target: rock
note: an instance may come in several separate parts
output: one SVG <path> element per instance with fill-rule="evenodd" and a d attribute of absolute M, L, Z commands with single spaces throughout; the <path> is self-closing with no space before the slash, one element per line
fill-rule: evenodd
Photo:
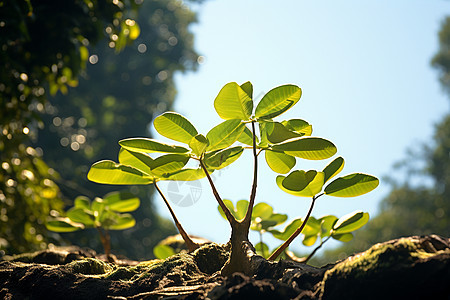
<path fill-rule="evenodd" d="M 93 252 L 72 248 L 58 248 L 46 251 L 9 257 L 0 262 L 0 299 L 191 299 L 372 299 L 450 299 L 450 239 L 432 235 L 431 236 L 403 238 L 375 245 L 366 251 L 352 256 L 338 263 L 320 268 L 311 267 L 302 263 L 291 261 L 269 262 L 259 258 L 254 277 L 249 277 L 237 272 L 226 278 L 221 277 L 218 272 L 227 259 L 229 247 L 210 243 L 191 253 L 182 253 L 172 256 L 165 260 L 153 260 L 137 264 L 123 265 L 103 261 Z"/>

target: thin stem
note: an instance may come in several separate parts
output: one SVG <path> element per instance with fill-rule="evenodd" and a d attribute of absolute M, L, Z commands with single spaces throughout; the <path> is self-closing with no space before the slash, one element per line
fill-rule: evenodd
<path fill-rule="evenodd" d="M 189 252 L 191 252 L 199 248 L 199 245 L 192 240 L 186 232 L 177 218 L 169 203 L 164 195 L 157 185 L 155 180 L 154 185 L 155 187 L 158 192 L 163 199 L 168 209 L 180 234 L 185 242 Z"/>
<path fill-rule="evenodd" d="M 268 259 L 269 260 L 275 260 L 291 243 L 302 231 L 306 225 L 309 218 L 313 209 L 315 202 L 319 197 L 323 195 L 324 194 L 319 194 L 321 195 L 315 196 L 312 199 L 311 205 L 307 214 L 304 220 L 299 228 L 281 245 L 276 250 Z"/>
<path fill-rule="evenodd" d="M 237 221 L 223 201 L 220 196 L 214 184 L 210 175 L 203 162 L 203 160 L 199 159 L 200 165 L 204 172 L 207 178 L 212 189 L 212 191 L 219 205 L 222 209 L 227 219 L 231 226 L 232 226 L 237 223 Z"/>
<path fill-rule="evenodd" d="M 307 263 L 317 251 L 321 248 L 323 244 L 327 242 L 331 237 L 331 235 L 328 237 L 320 243 L 320 245 L 315 248 L 308 256 L 305 260 L 304 263 Z"/>
<path fill-rule="evenodd" d="M 99 233 L 101 242 L 103 246 L 105 254 L 106 257 L 109 262 L 113 262 L 113 260 L 111 256 L 111 251 L 110 238 L 109 234 L 107 230 L 100 227 L 96 227 L 96 228 Z"/>
<path fill-rule="evenodd" d="M 248 223 L 248 228 L 250 225 L 251 221 L 251 217 L 255 200 L 256 196 L 257 185 L 258 163 L 258 155 L 256 151 L 256 144 L 255 125 L 255 121 L 252 121 L 252 125 L 253 143 L 253 147 L 254 167 L 254 171 L 252 188 L 248 207 L 245 218 L 244 217 L 243 223 Z"/>

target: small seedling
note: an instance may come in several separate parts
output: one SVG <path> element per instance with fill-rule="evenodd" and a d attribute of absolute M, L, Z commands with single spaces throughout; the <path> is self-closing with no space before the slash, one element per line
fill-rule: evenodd
<path fill-rule="evenodd" d="M 217 113 L 224 121 L 211 129 L 206 135 L 200 134 L 191 122 L 183 116 L 174 112 L 166 112 L 154 119 L 154 127 L 163 136 L 182 144 L 172 145 L 148 138 L 130 138 L 119 141 L 121 148 L 117 162 L 106 160 L 93 164 L 88 174 L 88 179 L 98 183 L 111 184 L 153 184 L 167 205 L 178 229 L 191 252 L 198 247 L 184 230 L 156 183 L 165 180 L 196 180 L 206 176 L 214 196 L 231 227 L 231 251 L 229 259 L 220 272 L 224 275 L 230 275 L 235 272 L 253 275 L 256 267 L 254 258 L 255 250 L 248 238 L 256 198 L 258 171 L 258 157 L 264 150 L 266 162 L 272 170 L 280 174 L 288 174 L 296 164 L 296 158 L 315 160 L 329 159 L 336 154 L 337 148 L 331 141 L 318 137 L 311 137 L 312 127 L 309 123 L 301 119 L 277 121 L 273 120 L 294 106 L 300 99 L 302 92 L 298 86 L 288 84 L 277 87 L 265 94 L 254 110 L 253 93 L 253 85 L 249 82 L 240 85 L 232 81 L 223 87 L 214 101 L 214 107 Z M 315 201 L 323 195 L 342 197 L 351 197 L 364 194 L 376 188 L 379 182 L 377 178 L 370 175 L 357 173 L 338 178 L 324 186 L 334 176 L 342 170 L 343 158 L 337 158 L 321 171 L 312 170 L 308 171 L 296 170 L 285 176 L 279 175 L 275 181 L 281 189 L 293 195 L 312 198 L 312 203 L 304 221 L 294 232 L 268 259 L 276 259 L 303 230 L 311 214 Z M 211 176 L 214 171 L 224 168 L 238 159 L 246 148 L 251 150 L 253 155 L 253 182 L 251 188 L 248 207 L 242 219 L 238 219 L 225 204 L 215 186 Z M 198 162 L 199 168 L 187 168 L 186 164 L 191 159 Z M 152 158 L 148 153 L 159 153 L 160 157 Z"/>
<path fill-rule="evenodd" d="M 356 211 L 339 218 L 332 215 L 328 215 L 317 219 L 313 217 L 309 217 L 305 226 L 302 231 L 303 238 L 302 242 L 304 246 L 313 246 L 320 239 L 319 245 L 306 257 L 300 258 L 295 257 L 297 261 L 308 262 L 317 251 L 331 238 L 343 242 L 348 242 L 353 239 L 353 232 L 365 225 L 369 219 L 369 214 L 360 211 Z M 280 240 L 285 241 L 300 227 L 304 220 L 300 217 L 293 220 L 282 230 L 276 229 L 287 220 L 288 216 L 285 214 L 274 213 L 272 207 L 266 203 L 262 202 L 255 205 L 252 215 L 251 230 L 259 233 L 259 241 L 255 246 L 256 252 L 260 255 L 266 258 L 271 257 L 268 245 L 263 240 L 263 235 L 267 233 Z M 231 200 L 224 199 L 224 202 L 236 219 L 242 219 L 248 208 L 249 202 L 246 200 L 239 200 L 235 207 Z M 222 217 L 226 219 L 225 215 L 219 205 L 218 210 Z M 290 252 L 288 257 L 293 258 Z M 284 253 L 287 254 L 287 247 Z M 171 249 L 172 253 L 175 250 Z"/>
<path fill-rule="evenodd" d="M 131 212 L 136 210 L 140 205 L 140 200 L 131 193 L 121 192 L 113 192 L 106 195 L 102 198 L 97 197 L 91 202 L 86 196 L 80 196 L 75 199 L 73 207 L 68 210 L 65 217 L 59 217 L 50 219 L 46 224 L 47 229 L 57 232 L 70 232 L 90 228 L 96 228 L 99 234 L 101 242 L 103 246 L 106 257 L 111 261 L 111 250 L 109 230 L 123 230 L 133 227 L 136 223 L 134 216 L 125 212 Z"/>

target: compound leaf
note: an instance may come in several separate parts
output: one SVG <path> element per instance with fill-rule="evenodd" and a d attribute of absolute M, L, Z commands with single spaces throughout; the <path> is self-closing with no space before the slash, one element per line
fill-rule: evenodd
<path fill-rule="evenodd" d="M 253 108 L 253 102 L 251 98 L 248 94 L 249 89 L 248 85 L 244 86 L 245 90 L 240 87 L 236 82 L 230 82 L 223 87 L 217 96 L 214 102 L 214 106 L 216 111 L 221 118 L 226 120 L 235 119 L 244 120 L 248 120 L 252 114 Z"/>
<path fill-rule="evenodd" d="M 311 160 L 320 160 L 329 158 L 334 155 L 337 151 L 336 146 L 331 142 L 325 139 L 314 137 L 303 137 L 291 139 L 281 143 L 270 146 L 272 150 L 285 153 L 293 156 Z"/>
<path fill-rule="evenodd" d="M 108 160 L 104 160 L 93 164 L 90 169 L 88 173 L 87 178 L 91 181 L 98 183 L 109 184 L 125 185 L 142 184 L 151 184 L 153 181 L 153 179 L 149 178 L 148 175 L 139 170 L 129 166 L 118 164 L 113 161 Z"/>
<path fill-rule="evenodd" d="M 275 88 L 269 91 L 261 100 L 258 104 L 256 108 L 255 113 L 256 118 L 265 119 L 271 119 L 281 114 L 286 111 L 298 102 L 302 94 L 301 90 L 298 86 L 292 85 L 284 85 Z"/>
<path fill-rule="evenodd" d="M 187 144 L 189 144 L 192 138 L 198 134 L 198 133 L 194 126 L 185 117 L 180 114 L 173 112 L 166 112 L 161 115 L 155 118 L 153 123 L 155 128 L 157 132 L 164 136 L 173 140 L 181 142 Z"/>
<path fill-rule="evenodd" d="M 370 175 L 359 173 L 353 173 L 336 179 L 326 186 L 324 190 L 327 195 L 338 197 L 353 197 L 357 196 L 362 195 L 371 191 L 377 187 L 380 181 L 375 177 Z"/>
<path fill-rule="evenodd" d="M 265 153 L 265 158 L 267 163 L 271 169 L 275 172 L 282 174 L 288 173 L 295 165 L 296 161 L 295 157 L 289 155 L 284 153 L 272 151 L 270 150 L 266 150 Z"/>
<path fill-rule="evenodd" d="M 183 147 L 179 146 L 165 144 L 160 142 L 153 139 L 145 138 L 130 138 L 119 141 L 119 145 L 128 150 L 133 152 L 148 153 L 156 152 L 169 153 L 185 153 L 189 151 L 189 150 Z"/>

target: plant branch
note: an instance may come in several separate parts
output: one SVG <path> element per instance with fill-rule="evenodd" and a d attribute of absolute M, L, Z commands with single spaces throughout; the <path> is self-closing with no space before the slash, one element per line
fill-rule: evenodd
<path fill-rule="evenodd" d="M 157 185 L 155 180 L 154 185 L 155 187 L 158 192 L 163 199 L 168 209 L 180 234 L 185 242 L 189 252 L 191 252 L 199 248 L 199 245 L 192 240 L 183 228 L 181 224 L 178 220 L 175 214 L 166 198 L 162 192 Z"/>
<path fill-rule="evenodd" d="M 302 231 L 306 225 L 309 218 L 313 209 L 315 202 L 319 197 L 323 195 L 324 194 L 319 194 L 321 195 L 315 196 L 312 199 L 311 205 L 307 214 L 304 220 L 299 228 L 281 245 L 276 250 L 268 259 L 269 260 L 275 260 L 291 243 Z"/>
<path fill-rule="evenodd" d="M 220 196 L 214 184 L 210 175 L 203 162 L 203 160 L 199 159 L 200 165 L 204 172 L 207 178 L 212 189 L 212 191 L 219 205 L 223 211 L 227 219 L 231 226 L 232 226 L 237 223 L 237 221 L 223 201 Z"/>
<path fill-rule="evenodd" d="M 320 243 L 320 245 L 315 248 L 308 256 L 304 261 L 304 263 L 307 263 L 317 251 L 321 248 L 323 244 L 327 242 L 331 237 L 331 235 L 328 237 Z"/>
<path fill-rule="evenodd" d="M 253 143 L 253 147 L 254 167 L 254 171 L 252 188 L 250 197 L 249 204 L 243 223 L 248 223 L 248 227 L 250 227 L 252 213 L 255 200 L 256 196 L 257 185 L 258 163 L 258 155 L 256 151 L 256 142 L 255 125 L 253 120 L 251 124 L 252 124 Z"/>

